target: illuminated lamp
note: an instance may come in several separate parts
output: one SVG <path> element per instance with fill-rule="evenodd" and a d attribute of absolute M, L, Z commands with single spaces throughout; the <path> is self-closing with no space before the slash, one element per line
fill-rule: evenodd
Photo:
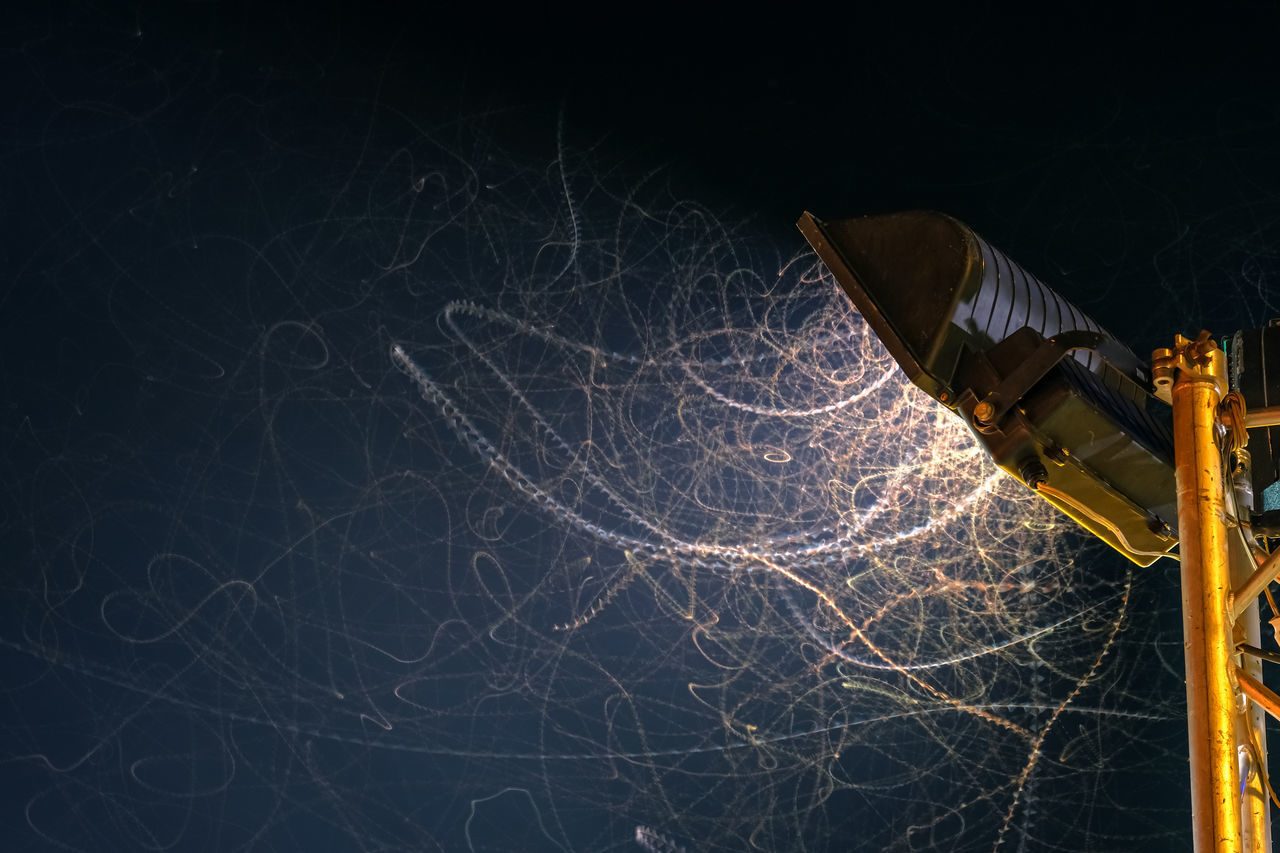
<path fill-rule="evenodd" d="M 911 381 L 964 419 L 996 463 L 1135 563 L 1147 566 L 1177 545 L 1172 439 L 1166 413 L 1153 406 L 1147 366 L 1102 328 L 959 221 L 935 212 L 909 212 L 825 222 L 806 212 L 799 222 L 799 228 Z"/>
<path fill-rule="evenodd" d="M 1180 560 L 1194 850 L 1198 853 L 1262 853 L 1271 849 L 1269 799 L 1280 802 L 1267 778 L 1265 711 L 1280 719 L 1280 698 L 1262 683 L 1261 661 L 1280 662 L 1280 654 L 1262 648 L 1258 596 L 1266 594 L 1280 635 L 1280 611 L 1268 587 L 1280 574 L 1280 396 L 1280 324 L 1235 333 L 1224 352 L 1205 331 L 1193 340 L 1176 334 L 1173 347 L 1154 350 L 1149 367 L 1095 323 L 956 219 L 930 211 L 823 222 L 806 212 L 797 225 L 910 380 L 964 420 L 997 464 L 1137 564 L 1145 566 L 1166 555 Z"/>

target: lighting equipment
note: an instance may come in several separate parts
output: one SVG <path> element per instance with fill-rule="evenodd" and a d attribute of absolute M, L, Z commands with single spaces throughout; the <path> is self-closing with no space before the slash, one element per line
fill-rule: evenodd
<path fill-rule="evenodd" d="M 1176 545 L 1172 442 L 1166 412 L 1152 411 L 1148 369 L 1135 355 L 1096 324 L 961 223 L 940 213 L 911 212 L 826 223 L 806 212 L 798 226 L 911 381 L 965 419 L 996 463 L 1134 562 L 1146 566 Z"/>
<path fill-rule="evenodd" d="M 1270 849 L 1270 833 L 1264 711 L 1280 716 L 1280 699 L 1262 684 L 1261 662 L 1278 656 L 1262 649 L 1258 600 L 1280 573 L 1280 550 L 1271 553 L 1271 539 L 1280 536 L 1280 509 L 1266 502 L 1280 496 L 1280 406 L 1280 325 L 1238 332 L 1230 340 L 1231 359 L 1205 331 L 1193 340 L 1177 334 L 1173 347 L 1154 351 L 1150 367 L 1090 319 L 959 221 L 938 212 L 911 212 L 825 222 L 806 212 L 797 225 L 911 381 L 964 420 L 997 464 L 1135 563 L 1146 567 L 1163 555 L 1179 559 L 1181 571 L 1194 839 L 1196 853 L 1260 853 Z M 1260 495 L 1264 511 L 1253 512 Z"/>

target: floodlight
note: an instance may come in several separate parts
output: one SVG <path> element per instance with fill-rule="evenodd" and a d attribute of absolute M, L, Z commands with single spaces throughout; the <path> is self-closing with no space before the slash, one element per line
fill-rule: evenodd
<path fill-rule="evenodd" d="M 1265 711 L 1280 719 L 1280 699 L 1262 683 L 1261 661 L 1280 661 L 1280 655 L 1262 649 L 1258 600 L 1280 573 L 1280 485 L 1280 324 L 1235 333 L 1224 352 L 1205 331 L 1193 340 L 1176 334 L 1173 347 L 1155 350 L 1149 367 L 1088 317 L 958 221 L 938 212 L 912 212 L 825 222 L 806 212 L 798 227 L 912 382 L 964 419 L 996 463 L 1140 566 L 1167 555 L 1180 560 L 1191 777 L 1193 842 L 1196 853 L 1260 853 L 1271 848 L 1268 794 L 1280 804 L 1267 780 Z M 1253 511 L 1260 496 L 1264 511 Z"/>
<path fill-rule="evenodd" d="M 935 212 L 911 212 L 824 222 L 806 212 L 797 225 L 911 381 L 965 419 L 996 463 L 1134 562 L 1144 566 L 1170 551 L 1178 540 L 1172 525 L 1177 515 L 1171 435 L 1166 414 L 1152 409 L 1148 370 L 1142 361 L 1094 322 L 959 221 Z"/>

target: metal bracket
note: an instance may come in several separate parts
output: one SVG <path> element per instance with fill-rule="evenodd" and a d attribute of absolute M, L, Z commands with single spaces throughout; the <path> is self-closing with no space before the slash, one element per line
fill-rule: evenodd
<path fill-rule="evenodd" d="M 984 433 L 998 431 L 998 426 L 1011 407 L 1029 391 L 1067 355 L 1076 349 L 1096 349 L 1103 339 L 1102 334 L 1085 330 L 1070 330 L 1042 340 L 1030 356 L 1026 358 L 973 408 L 973 419 L 975 428 Z M 1008 337 L 990 352 L 994 353 L 1005 344 L 1016 339 L 1016 335 Z M 1031 331 L 1023 328 L 1022 333 Z"/>
<path fill-rule="evenodd" d="M 1152 378 L 1155 396 L 1168 404 L 1172 404 L 1172 387 L 1179 372 L 1190 374 L 1194 377 L 1213 381 L 1221 398 L 1227 393 L 1225 352 L 1216 346 L 1207 330 L 1202 330 L 1194 341 L 1179 334 L 1175 335 L 1175 347 L 1155 349 L 1152 355 Z"/>

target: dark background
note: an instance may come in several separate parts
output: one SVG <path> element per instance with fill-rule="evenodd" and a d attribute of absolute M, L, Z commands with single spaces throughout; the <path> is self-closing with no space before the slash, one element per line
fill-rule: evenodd
<path fill-rule="evenodd" d="M 229 364 L 249 353 L 238 336 L 321 278 L 358 259 L 327 256 L 322 239 L 281 249 L 255 249 L 255 261 L 208 254 L 185 285 L 163 252 L 208 233 L 259 248 L 308 219 L 323 220 L 348 193 L 343 169 L 392 143 L 366 132 L 371 105 L 435 136 L 500 115 L 506 150 L 546 160 L 558 132 L 629 173 L 661 166 L 675 189 L 795 252 L 803 245 L 792 224 L 805 208 L 827 218 L 918 207 L 944 210 L 964 220 L 1143 354 L 1179 333 L 1230 332 L 1278 314 L 1276 237 L 1280 235 L 1280 78 L 1275 65 L 1276 12 L 1270 3 L 1227 3 L 1208 10 L 1153 4 L 1006 13 L 993 5 L 819 8 L 795 3 L 765 7 L 542 7 L 241 3 L 211 1 L 144 4 L 48 3 L 7 11 L 0 25 L 0 376 L 3 380 L 4 558 L 11 582 L 0 682 L 31 684 L 62 650 L 67 695 L 13 690 L 0 716 L 7 740 L 0 772 L 4 835 L 28 850 L 55 849 L 30 810 L 33 794 L 74 771 L 28 758 L 54 741 L 78 757 L 86 719 L 116 720 L 104 683 L 163 692 L 158 662 L 125 656 L 94 670 L 92 638 L 59 634 L 30 576 L 50 580 L 59 565 L 40 562 L 81 505 L 100 527 L 126 505 L 171 493 L 162 484 L 199 483 L 200 518 L 225 518 L 240 560 L 250 561 L 288 532 L 248 536 L 239 484 L 188 475 L 187 439 L 216 437 L 218 464 L 237 470 L 238 423 L 175 409 L 136 391 L 140 374 L 198 374 L 179 343 Z M 124 804 L 69 816 L 75 849 L 140 849 Z M 1183 822 L 1182 790 L 1167 798 L 1168 763 L 1157 766 L 1148 803 Z M 350 807 L 392 822 L 414 806 L 370 795 Z M 193 182 L 195 162 L 208 175 L 199 205 L 165 206 Z M 296 734 L 322 730 L 299 691 L 289 722 Z M 325 849 L 331 837 L 272 836 L 270 849 Z M 105 565 L 130 559 L 124 536 L 89 549 Z M 255 795 L 239 789 L 211 824 L 233 824 Z M 191 831 L 149 841 L 159 848 L 197 849 Z M 244 269 L 267 269 L 280 288 L 249 286 Z M 338 288 L 311 304 L 337 311 Z M 223 705 L 190 689 L 191 707 Z M 100 419 L 88 427 L 77 417 L 96 409 Z M 178 707 L 172 724 L 191 725 Z"/>
<path fill-rule="evenodd" d="M 168 115 L 205 111 L 238 96 L 289 90 L 322 117 L 371 100 L 427 122 L 478 115 L 516 105 L 539 105 L 585 136 L 647 164 L 662 164 L 690 192 L 783 235 L 803 208 L 827 217 L 918 207 L 943 209 L 970 223 L 1047 279 L 1071 278 L 1074 299 L 1088 307 L 1118 289 L 1171 330 L 1265 316 L 1265 293 L 1240 299 L 1208 299 L 1217 287 L 1241 287 L 1242 268 L 1268 256 L 1273 229 L 1276 115 L 1273 3 L 1226 3 L 1209 11 L 1175 4 L 1125 4 L 1123 9 L 1080 8 L 1009 12 L 982 6 L 852 4 L 839 9 L 772 7 L 766 13 L 648 5 L 621 9 L 353 4 L 289 5 L 212 3 L 59 5 L 17 13 L 7 23 L 8 132 L 13 153 L 31 152 L 52 109 L 85 99 L 129 97 L 120 84 L 129 74 L 149 74 L 174 89 Z M 15 247 L 30 243 L 39 211 L 8 204 L 6 226 Z M 1127 327 L 1131 311 L 1097 312 L 1122 338 L 1137 339 L 1147 330 Z M 530 143 L 545 127 L 529 127 Z"/>

